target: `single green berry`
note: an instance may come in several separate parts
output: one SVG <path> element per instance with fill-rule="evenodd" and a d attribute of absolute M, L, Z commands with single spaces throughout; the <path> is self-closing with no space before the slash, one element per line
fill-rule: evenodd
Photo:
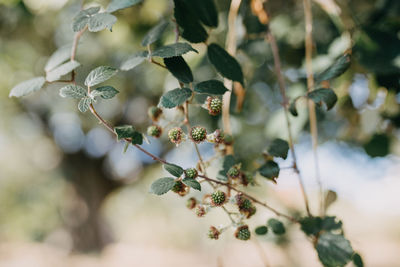
<path fill-rule="evenodd" d="M 188 199 L 186 204 L 187 208 L 192 209 L 194 209 L 196 207 L 197 201 L 195 198 L 192 197 Z"/>
<path fill-rule="evenodd" d="M 249 240 L 251 236 L 251 232 L 249 230 L 247 225 L 244 225 L 237 228 L 235 233 L 235 237 L 240 240 Z"/>
<path fill-rule="evenodd" d="M 198 174 L 198 171 L 194 168 L 189 168 L 184 171 L 185 172 L 185 176 L 186 178 L 190 178 L 194 179 L 197 178 Z"/>
<path fill-rule="evenodd" d="M 198 217 L 202 217 L 206 214 L 206 210 L 205 210 L 204 206 L 200 205 L 197 205 L 195 211 L 195 212 Z"/>
<path fill-rule="evenodd" d="M 214 116 L 218 115 L 221 111 L 222 109 L 222 102 L 220 98 L 216 97 L 212 97 L 208 96 L 206 101 L 207 103 L 207 108 L 209 112 L 209 114 Z"/>
<path fill-rule="evenodd" d="M 220 232 L 216 227 L 212 226 L 211 226 L 208 233 L 208 237 L 211 239 L 217 240 L 219 238 Z"/>
<path fill-rule="evenodd" d="M 224 204 L 226 200 L 226 194 L 224 192 L 217 190 L 211 194 L 211 200 L 213 205 L 216 206 L 220 206 Z"/>
<path fill-rule="evenodd" d="M 190 130 L 190 137 L 194 143 L 199 143 L 205 140 L 207 136 L 207 132 L 205 128 L 197 126 L 196 127 L 192 127 Z"/>
<path fill-rule="evenodd" d="M 185 185 L 180 181 L 176 181 L 172 189 L 170 190 L 176 193 L 180 193 L 184 191 L 185 189 Z"/>
<path fill-rule="evenodd" d="M 238 178 L 240 175 L 240 171 L 238 167 L 237 166 L 233 166 L 228 170 L 227 175 L 228 177 L 232 179 Z"/>
<path fill-rule="evenodd" d="M 251 208 L 252 207 L 252 203 L 249 199 L 245 198 L 244 198 L 240 204 L 239 207 L 239 209 L 245 211 L 249 211 Z"/>
<path fill-rule="evenodd" d="M 233 136 L 228 134 L 224 134 L 224 138 L 223 141 L 225 145 L 232 145 L 233 143 Z"/>
<path fill-rule="evenodd" d="M 176 127 L 169 130 L 168 135 L 168 139 L 169 137 L 170 141 L 178 145 L 182 141 L 183 133 L 182 129 L 178 127 Z"/>
<path fill-rule="evenodd" d="M 151 120 L 156 122 L 159 119 L 163 112 L 161 109 L 155 106 L 150 106 L 152 107 L 149 107 L 148 111 L 148 115 L 151 119 Z"/>
<path fill-rule="evenodd" d="M 162 128 L 160 126 L 156 125 L 153 125 L 148 127 L 147 132 L 148 135 L 153 137 L 158 138 L 161 136 L 162 132 Z"/>
<path fill-rule="evenodd" d="M 240 211 L 247 211 L 251 208 L 252 204 L 252 202 L 250 200 L 243 196 L 244 195 L 240 193 L 235 196 L 236 204 L 237 204 Z"/>

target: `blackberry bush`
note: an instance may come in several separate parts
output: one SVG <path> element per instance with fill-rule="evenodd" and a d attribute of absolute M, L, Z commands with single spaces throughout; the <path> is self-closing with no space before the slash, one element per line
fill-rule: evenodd
<path fill-rule="evenodd" d="M 211 225 L 208 235 L 211 239 L 218 239 L 221 234 L 229 229 L 235 229 L 234 236 L 240 240 L 249 240 L 252 236 L 246 221 L 257 212 L 256 204 L 274 216 L 268 220 L 268 225 L 276 235 L 286 234 L 285 226 L 297 225 L 312 242 L 321 261 L 325 266 L 345 266 L 356 254 L 343 234 L 342 223 L 333 216 L 326 216 L 325 193 L 320 185 L 319 199 L 322 208 L 318 215 L 311 209 L 297 161 L 292 135 L 291 122 L 298 114 L 296 103 L 300 98 L 307 99 L 313 145 L 316 150 L 317 132 L 315 106 L 325 106 L 329 110 L 334 107 L 338 99 L 334 91 L 329 88 L 329 82 L 343 74 L 350 65 L 351 52 L 346 51 L 328 68 L 314 77 L 312 70 L 312 25 L 310 0 L 304 0 L 306 23 L 306 44 L 307 92 L 290 101 L 287 95 L 286 78 L 281 70 L 279 47 L 269 26 L 268 2 L 262 0 L 232 1 L 229 11 L 228 35 L 232 38 L 220 36 L 223 30 L 211 31 L 219 25 L 220 16 L 213 0 L 192 1 L 180 0 L 170 0 L 175 5 L 172 12 L 164 15 L 166 20 L 161 21 L 145 35 L 141 43 L 143 48 L 124 60 L 118 67 L 100 66 L 87 73 L 84 81 L 76 80 L 79 64 L 76 53 L 81 36 L 87 31 L 96 32 L 112 28 L 118 18 L 110 13 L 136 5 L 142 1 L 119 1 L 113 0 L 104 12 L 98 7 L 82 8 L 72 20 L 71 28 L 74 32 L 74 40 L 70 51 L 56 51 L 50 58 L 45 69 L 46 75 L 34 78 L 17 85 L 10 91 L 10 96 L 21 97 L 37 91 L 50 83 L 59 86 L 60 97 L 76 99 L 78 110 L 83 113 L 88 111 L 120 141 L 133 146 L 163 165 L 172 177 L 163 177 L 153 182 L 149 191 L 159 196 L 172 191 L 182 196 L 201 190 L 201 201 L 190 195 L 185 205 L 199 217 L 203 217 L 214 209 L 221 209 L 229 218 L 231 223 L 218 229 Z M 138 128 L 131 125 L 114 126 L 103 118 L 96 109 L 98 99 L 111 99 L 120 92 L 113 87 L 102 85 L 119 72 L 128 71 L 145 62 L 169 72 L 175 79 L 176 88 L 164 93 L 158 102 L 148 109 L 150 125 L 147 130 L 147 135 L 159 138 L 164 130 L 170 142 L 177 145 L 187 141 L 192 143 L 198 157 L 196 168 L 183 169 L 179 162 L 171 163 L 153 154 L 141 146 L 146 139 Z M 255 159 L 235 157 L 235 150 L 247 150 L 246 143 L 239 143 L 241 147 L 234 147 L 234 140 L 248 140 L 247 129 L 242 132 L 243 138 L 237 136 L 231 124 L 231 113 L 238 117 L 245 102 L 246 88 L 255 84 L 261 76 L 251 64 L 244 62 L 244 54 L 240 63 L 235 55 L 236 48 L 243 49 L 257 40 L 272 49 L 269 58 L 262 59 L 268 67 L 270 73 L 273 67 L 280 93 L 285 122 L 288 139 L 265 140 L 271 145 Z M 276 158 L 286 159 L 290 152 L 291 168 L 298 177 L 304 204 L 304 210 L 282 212 L 244 191 L 241 186 L 255 186 L 262 183 L 277 185 L 281 167 Z M 189 53 L 199 58 L 214 75 L 214 79 L 195 81 L 192 69 L 194 64 L 188 64 L 183 56 Z M 210 116 L 215 116 L 221 113 L 222 117 L 210 117 L 208 125 L 192 126 L 191 109 L 206 107 Z M 241 44 L 235 43 L 235 21 L 240 10 L 245 26 L 245 39 L 255 35 L 255 40 L 242 40 Z M 213 143 L 215 155 L 205 161 L 197 145 L 203 142 Z M 215 178 L 209 175 L 212 163 L 220 166 Z M 165 43 L 163 34 L 174 35 L 175 42 Z M 260 234 L 267 234 L 266 224 L 256 228 Z M 174 116 L 162 116 L 166 110 L 175 111 Z M 218 40 L 228 39 L 227 50 Z M 71 80 L 61 80 L 65 75 L 71 75 Z M 246 65 L 246 72 L 242 71 L 241 63 Z M 206 127 L 212 129 L 213 133 L 207 134 Z M 220 121 L 222 129 L 215 128 Z M 201 60 L 206 55 L 209 61 Z M 170 22 L 174 30 L 170 31 Z M 198 51 L 205 51 L 204 55 Z"/>

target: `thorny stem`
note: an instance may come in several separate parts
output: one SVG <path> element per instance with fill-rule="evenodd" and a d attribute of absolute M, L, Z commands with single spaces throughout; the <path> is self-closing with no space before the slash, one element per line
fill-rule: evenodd
<path fill-rule="evenodd" d="M 311 0 L 303 0 L 305 19 L 305 58 L 307 77 L 307 91 L 308 93 L 312 91 L 314 86 L 314 80 L 312 66 L 313 40 L 312 37 L 312 32 L 313 28 L 312 24 L 312 20 Z M 319 189 L 320 207 L 320 214 L 324 213 L 324 201 L 323 188 L 320 173 L 317 148 L 318 146 L 318 132 L 316 114 L 315 105 L 312 100 L 308 100 L 308 106 L 310 126 L 310 130 L 312 138 L 312 143 L 313 153 L 315 168 L 315 174 Z"/>

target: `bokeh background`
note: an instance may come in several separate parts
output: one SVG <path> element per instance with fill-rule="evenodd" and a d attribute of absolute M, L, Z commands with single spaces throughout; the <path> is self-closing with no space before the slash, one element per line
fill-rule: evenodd
<path fill-rule="evenodd" d="M 43 74 L 43 68 L 49 56 L 58 48 L 72 42 L 71 20 L 80 8 L 80 1 L 56 0 L 0 0 L 0 266 L 70 266 L 269 266 L 321 266 L 312 246 L 295 226 L 288 225 L 288 235 L 278 239 L 271 235 L 246 242 L 235 240 L 232 231 L 228 231 L 217 241 L 209 240 L 206 235 L 209 226 L 229 223 L 228 219 L 216 209 L 200 220 L 187 208 L 183 199 L 172 193 L 159 197 L 147 193 L 151 181 L 166 174 L 159 165 L 133 147 L 123 154 L 124 144 L 118 142 L 87 113 L 81 115 L 74 100 L 61 99 L 58 94 L 59 84 L 53 84 L 26 98 L 18 99 L 8 97 L 10 89 L 19 82 Z M 400 258 L 400 108 L 400 2 L 396 0 L 314 0 L 313 5 L 316 52 L 313 63 L 316 73 L 328 66 L 349 47 L 353 48 L 352 67 L 331 85 L 340 99 L 333 111 L 318 110 L 320 139 L 319 158 L 324 186 L 338 193 L 338 199 L 328 211 L 343 220 L 346 234 L 353 246 L 363 257 L 367 266 L 388 267 L 399 266 Z M 247 8 L 248 1 L 243 1 L 236 27 L 238 38 L 238 58 L 246 75 L 246 96 L 241 113 L 236 108 L 236 97 L 232 101 L 232 122 L 234 130 L 236 155 L 249 170 L 256 169 L 262 152 L 274 137 L 287 138 L 270 48 L 263 40 L 260 26 Z M 82 82 L 89 71 L 99 65 L 119 66 L 124 58 L 141 49 L 140 42 L 145 33 L 162 18 L 171 16 L 174 4 L 167 0 L 145 0 L 143 4 L 116 13 L 118 20 L 112 32 L 86 33 L 80 41 L 77 58 L 82 65 L 78 70 L 77 80 Z M 177 82 L 170 74 L 154 65 L 143 64 L 131 71 L 119 73 L 108 82 L 121 92 L 115 99 L 96 103 L 99 113 L 115 124 L 132 124 L 143 131 L 151 124 L 146 114 L 148 106 L 157 104 L 159 97 L 164 91 L 177 87 Z M 304 24 L 302 1 L 294 0 L 277 1 L 269 0 L 272 30 L 278 39 L 289 96 L 293 98 L 306 92 L 304 60 Z M 290 169 L 282 169 L 277 186 L 257 176 L 258 186 L 249 189 L 250 193 L 280 208 L 292 212 L 303 208 L 296 178 Z M 299 117 L 292 119 L 300 168 L 305 178 L 313 209 L 317 209 L 317 191 L 305 103 L 299 103 Z M 196 162 L 196 157 L 189 143 L 175 148 L 163 137 L 144 146 L 150 151 L 184 167 L 192 167 Z M 201 53 L 184 55 L 198 81 L 218 77 L 205 56 L 205 46 L 194 46 Z M 220 26 L 212 32 L 211 40 L 224 45 L 230 0 L 217 0 Z M 220 118 L 210 119 L 205 110 L 192 108 L 192 124 L 201 124 L 212 130 L 221 125 Z M 258 214 L 250 220 L 250 227 L 265 223 L 273 214 L 259 208 Z M 158 45 L 174 41 L 172 24 Z M 200 148 L 206 159 L 213 155 L 212 146 L 203 143 Z M 108 0 L 85 1 L 85 5 L 108 5 Z M 290 166 L 289 159 L 279 162 L 281 166 Z M 219 161 L 210 172 L 217 173 Z"/>

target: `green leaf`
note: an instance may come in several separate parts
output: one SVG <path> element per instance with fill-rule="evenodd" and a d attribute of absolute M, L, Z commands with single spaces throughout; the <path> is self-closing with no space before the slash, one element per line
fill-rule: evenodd
<path fill-rule="evenodd" d="M 209 81 L 204 81 L 196 84 L 194 87 L 194 91 L 201 94 L 219 95 L 223 95 L 225 92 L 229 91 L 224 85 L 221 81 L 215 80 L 207 80 Z"/>
<path fill-rule="evenodd" d="M 163 165 L 165 170 L 167 171 L 172 175 L 176 177 L 180 177 L 183 173 L 184 172 L 183 168 L 180 167 L 180 166 L 173 164 L 165 164 Z"/>
<path fill-rule="evenodd" d="M 81 111 L 82 113 L 86 112 L 89 108 L 91 103 L 92 103 L 92 99 L 88 97 L 85 97 L 81 99 L 80 100 L 78 104 L 78 108 L 80 112 Z"/>
<path fill-rule="evenodd" d="M 175 57 L 180 56 L 187 53 L 191 51 L 198 53 L 198 51 L 193 48 L 190 44 L 186 43 L 176 43 L 172 44 L 160 47 L 154 51 L 152 52 L 151 56 L 165 58 Z"/>
<path fill-rule="evenodd" d="M 196 190 L 201 191 L 201 186 L 199 182 L 192 178 L 184 178 L 182 181 L 184 184 Z"/>
<path fill-rule="evenodd" d="M 144 0 L 112 0 L 108 6 L 106 11 L 111 13 L 116 11 L 119 10 L 127 8 L 133 6 L 142 2 Z"/>
<path fill-rule="evenodd" d="M 47 62 L 44 69 L 46 73 L 50 71 L 61 64 L 69 59 L 71 55 L 71 45 L 66 45 L 62 47 L 61 47 L 54 52 L 50 57 Z"/>
<path fill-rule="evenodd" d="M 289 147 L 288 142 L 279 138 L 273 140 L 268 150 L 268 153 L 273 156 L 275 157 L 279 157 L 285 159 L 287 158 Z"/>
<path fill-rule="evenodd" d="M 165 65 L 172 75 L 177 78 L 180 82 L 184 83 L 188 83 L 193 82 L 193 76 L 192 72 L 190 68 L 183 58 L 183 57 L 179 56 L 177 57 L 165 58 L 164 61 Z"/>
<path fill-rule="evenodd" d="M 364 267 L 364 265 L 363 261 L 361 257 L 358 253 L 355 253 L 352 258 L 352 260 L 355 266 L 358 267 Z"/>
<path fill-rule="evenodd" d="M 120 69 L 124 71 L 126 71 L 130 70 L 139 65 L 147 58 L 148 54 L 148 52 L 146 51 L 141 51 L 131 56 L 121 64 Z"/>
<path fill-rule="evenodd" d="M 41 89 L 45 83 L 45 78 L 43 77 L 35 77 L 35 78 L 22 82 L 18 84 L 12 88 L 9 94 L 9 97 L 20 97 L 25 96 Z"/>
<path fill-rule="evenodd" d="M 109 79 L 117 73 L 117 69 L 107 66 L 100 66 L 90 72 L 88 76 L 86 77 L 85 81 L 85 85 L 90 87 L 96 85 L 105 81 Z"/>
<path fill-rule="evenodd" d="M 341 229 L 342 225 L 342 222 L 336 220 L 336 217 L 332 216 L 328 216 L 323 218 L 319 217 L 305 217 L 300 220 L 301 230 L 307 235 L 312 235 L 316 236 L 318 234 L 322 231 L 331 231 Z"/>
<path fill-rule="evenodd" d="M 97 32 L 106 29 L 106 28 L 112 31 L 112 26 L 116 23 L 117 19 L 116 17 L 108 13 L 99 13 L 90 17 L 88 24 L 88 28 L 90 32 Z"/>
<path fill-rule="evenodd" d="M 179 88 L 169 91 L 161 97 L 160 101 L 159 106 L 166 108 L 173 108 L 177 106 L 182 105 L 185 101 L 191 97 L 192 93 L 191 89 L 185 88 Z"/>
<path fill-rule="evenodd" d="M 141 145 L 143 142 L 143 136 L 140 132 L 136 131 L 136 130 L 133 126 L 129 125 L 125 125 L 123 126 L 119 126 L 114 128 L 114 132 L 116 133 L 117 137 L 118 140 L 125 139 L 131 139 L 131 143 Z"/>
<path fill-rule="evenodd" d="M 319 83 L 323 81 L 330 80 L 339 76 L 343 74 L 349 67 L 351 63 L 351 55 L 346 53 L 335 60 L 335 61 L 332 65 L 322 72 L 316 75 L 316 83 Z"/>
<path fill-rule="evenodd" d="M 263 225 L 264 226 L 259 226 L 255 229 L 255 233 L 258 235 L 266 235 L 268 232 L 268 227 Z"/>
<path fill-rule="evenodd" d="M 180 35 L 187 40 L 192 43 L 196 43 L 205 42 L 209 36 L 204 28 L 200 23 L 195 11 L 190 8 L 185 0 L 174 0 L 174 15 L 177 23 L 183 30 Z"/>
<path fill-rule="evenodd" d="M 169 24 L 168 22 L 163 20 L 151 29 L 150 30 L 145 36 L 142 41 L 142 46 L 147 46 L 155 42 L 160 39 L 165 30 L 168 26 Z"/>
<path fill-rule="evenodd" d="M 230 55 L 230 54 L 217 44 L 214 43 L 209 45 L 207 51 L 209 60 L 214 66 L 219 73 L 223 76 L 231 80 L 239 82 L 244 86 L 243 75 L 241 67 L 235 58 Z"/>
<path fill-rule="evenodd" d="M 161 195 L 166 193 L 172 189 L 174 187 L 175 183 L 174 179 L 169 177 L 164 177 L 166 178 L 162 178 L 158 179 L 151 184 L 150 189 L 150 193 L 156 194 L 157 195 Z"/>
<path fill-rule="evenodd" d="M 268 220 L 268 225 L 276 235 L 283 235 L 286 231 L 284 226 L 282 222 L 276 219 L 272 218 Z"/>
<path fill-rule="evenodd" d="M 279 165 L 275 162 L 271 160 L 269 160 L 263 165 L 258 170 L 261 175 L 273 181 L 274 182 L 276 182 L 276 179 L 279 175 L 280 170 Z"/>
<path fill-rule="evenodd" d="M 91 92 L 93 96 L 99 96 L 103 98 L 104 99 L 110 99 L 114 97 L 115 95 L 119 93 L 120 92 L 111 86 L 103 86 L 97 88 Z"/>
<path fill-rule="evenodd" d="M 192 10 L 195 10 L 196 14 L 201 22 L 205 25 L 211 27 L 217 27 L 218 25 L 218 13 L 215 4 L 213 0 L 186 0 L 186 3 L 190 6 L 191 4 Z"/>
<path fill-rule="evenodd" d="M 81 11 L 74 17 L 73 21 L 72 28 L 74 32 L 78 32 L 84 29 L 85 27 L 88 23 L 91 16 L 99 12 L 100 8 L 101 7 L 92 7 Z"/>
<path fill-rule="evenodd" d="M 83 98 L 87 96 L 87 91 L 82 87 L 77 85 L 71 84 L 72 85 L 63 86 L 65 87 L 61 88 L 59 93 L 61 97 L 68 97 L 72 98 L 79 99 Z"/>
<path fill-rule="evenodd" d="M 228 181 L 227 174 L 228 170 L 233 166 L 237 163 L 236 162 L 235 158 L 231 155 L 228 155 L 224 157 L 223 161 L 222 168 L 219 172 L 217 176 L 217 179 L 223 181 Z"/>
<path fill-rule="evenodd" d="M 323 265 L 327 267 L 332 267 L 345 266 L 352 258 L 353 253 L 354 253 L 350 243 L 347 239 L 345 239 L 343 235 L 338 235 L 327 232 L 320 235 L 317 242 L 316 249 L 318 253 L 319 258 Z"/>
<path fill-rule="evenodd" d="M 324 210 L 326 211 L 330 206 L 331 205 L 337 200 L 337 193 L 331 190 L 327 190 L 329 191 L 326 193 L 324 204 Z"/>
<path fill-rule="evenodd" d="M 309 99 L 313 100 L 317 106 L 321 107 L 324 102 L 328 110 L 330 110 L 334 106 L 337 101 L 337 97 L 335 93 L 332 89 L 320 88 L 322 89 L 317 89 L 312 91 L 307 95 Z"/>
<path fill-rule="evenodd" d="M 60 79 L 63 76 L 69 73 L 75 69 L 80 66 L 80 63 L 76 61 L 69 61 L 59 66 L 48 72 L 47 72 L 46 76 L 46 80 L 50 82 L 56 81 Z"/>

